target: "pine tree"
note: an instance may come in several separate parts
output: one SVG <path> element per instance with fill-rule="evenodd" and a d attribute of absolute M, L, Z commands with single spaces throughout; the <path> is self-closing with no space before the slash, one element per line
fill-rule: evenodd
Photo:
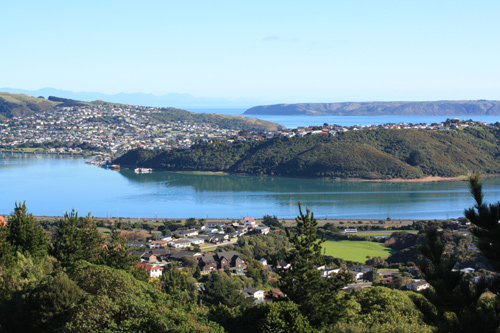
<path fill-rule="evenodd" d="M 116 226 L 112 231 L 111 236 L 104 249 L 102 259 L 103 263 L 111 267 L 128 271 L 130 271 L 134 262 L 134 258 L 129 252 L 128 240 L 126 236 L 122 235 L 121 231 L 116 229 Z"/>
<path fill-rule="evenodd" d="M 9 232 L 7 239 L 17 252 L 28 253 L 34 258 L 40 258 L 47 255 L 47 238 L 42 227 L 36 224 L 32 214 L 28 214 L 25 202 L 19 205 L 16 201 L 14 211 L 9 218 L 7 225 Z"/>
<path fill-rule="evenodd" d="M 321 278 L 321 271 L 316 268 L 324 264 L 321 254 L 321 245 L 324 241 L 324 236 L 318 240 L 317 231 L 317 222 L 310 210 L 306 206 L 306 215 L 303 212 L 299 201 L 299 211 L 300 215 L 296 219 L 296 233 L 291 233 L 288 227 L 286 230 L 287 236 L 294 249 L 287 256 L 286 261 L 292 266 L 288 269 L 283 269 L 279 272 L 280 278 L 279 288 L 286 294 L 289 299 L 298 304 L 302 313 L 309 318 L 312 323 L 319 324 L 319 323 L 326 324 L 335 319 L 330 315 L 335 306 L 335 292 L 345 285 L 347 276 L 327 278 Z"/>
<path fill-rule="evenodd" d="M 472 230 L 472 232 L 478 239 L 478 247 L 482 253 L 489 261 L 497 272 L 500 272 L 500 202 L 493 204 L 488 204 L 483 200 L 482 183 L 481 185 L 479 175 L 474 175 L 469 178 L 469 185 L 470 191 L 475 201 L 475 205 L 471 208 L 465 210 L 465 217 L 475 226 Z"/>
<path fill-rule="evenodd" d="M 63 219 L 59 223 L 59 229 L 53 240 L 53 247 L 51 253 L 60 261 L 63 266 L 72 266 L 77 260 L 85 260 L 92 263 L 98 263 L 102 250 L 102 238 L 99 234 L 96 224 L 90 214 L 84 218 L 79 218 L 76 212 L 73 209 L 70 214 L 66 213 Z"/>

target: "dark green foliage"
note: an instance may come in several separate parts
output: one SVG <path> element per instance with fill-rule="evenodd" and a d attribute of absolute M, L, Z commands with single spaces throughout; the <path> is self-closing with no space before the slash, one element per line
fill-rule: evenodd
<path fill-rule="evenodd" d="M 130 271 L 132 267 L 133 262 L 136 260 L 129 252 L 128 240 L 120 231 L 115 228 L 112 231 L 111 236 L 106 244 L 103 251 L 102 250 L 101 262 L 106 265 L 118 269 L 122 269 L 126 271 Z"/>
<path fill-rule="evenodd" d="M 194 305 L 191 309 L 182 307 L 174 298 L 154 289 L 146 283 L 138 281 L 129 274 L 123 271 L 100 265 L 92 265 L 85 262 L 79 262 L 71 276 L 72 280 L 86 293 L 85 298 L 73 309 L 71 317 L 64 329 L 69 332 L 96 331 L 146 332 L 183 331 L 207 331 L 212 328 L 216 331 L 220 331 L 216 325 L 203 318 L 199 308 Z"/>
<path fill-rule="evenodd" d="M 264 215 L 262 222 L 263 224 L 270 227 L 274 229 L 282 229 L 282 224 L 275 215 L 273 216 L 268 215 Z"/>
<path fill-rule="evenodd" d="M 338 290 L 346 284 L 347 276 L 337 280 L 337 276 L 326 279 L 321 278 L 321 273 L 316 267 L 320 266 L 324 263 L 321 254 L 321 244 L 325 240 L 317 238 L 317 222 L 310 210 L 306 207 L 306 214 L 303 213 L 299 201 L 299 215 L 296 219 L 296 233 L 292 234 L 287 228 L 287 236 L 294 249 L 286 256 L 286 262 L 292 265 L 290 269 L 283 269 L 279 271 L 280 278 L 279 287 L 290 300 L 298 304 L 301 311 L 315 325 L 324 325 L 334 320 L 330 313 L 335 305 L 335 295 Z"/>
<path fill-rule="evenodd" d="M 62 103 L 58 105 L 64 107 L 83 106 L 88 105 L 88 103 L 85 103 L 80 101 L 64 98 L 52 96 L 50 96 L 49 95 L 48 100 L 55 102 L 60 102 Z"/>
<path fill-rule="evenodd" d="M 303 316 L 296 304 L 290 301 L 279 301 L 255 306 L 242 311 L 238 308 L 229 308 L 223 305 L 212 308 L 211 313 L 212 317 L 220 323 L 228 332 L 241 333 L 251 333 L 255 332 L 276 333 L 301 332 L 314 332 L 305 316 Z"/>
<path fill-rule="evenodd" d="M 470 222 L 475 226 L 472 230 L 473 234 L 478 238 L 478 246 L 481 251 L 493 266 L 496 271 L 500 273 L 500 224 L 498 223 L 500 219 L 500 202 L 492 204 L 487 204 L 483 199 L 482 186 L 480 182 L 479 175 L 469 177 L 469 184 L 471 193 L 475 201 L 474 207 L 465 210 L 465 215 Z"/>
<path fill-rule="evenodd" d="M 433 332 L 432 328 L 426 325 L 423 314 L 415 305 L 416 302 L 423 307 L 430 306 L 426 300 L 420 295 L 407 292 L 393 290 L 383 287 L 374 287 L 360 290 L 349 295 L 342 293 L 339 301 L 344 307 L 337 323 L 331 326 L 329 331 L 338 332 Z"/>
<path fill-rule="evenodd" d="M 95 222 L 89 215 L 84 218 L 79 217 L 73 209 L 70 214 L 66 213 L 63 219 L 59 222 L 57 234 L 53 238 L 51 253 L 64 266 L 72 266 L 77 260 L 85 260 L 92 263 L 98 263 L 101 258 L 103 247 L 102 249 L 103 239 L 99 234 Z"/>
<path fill-rule="evenodd" d="M 253 298 L 245 298 L 242 291 L 243 291 L 244 286 L 241 281 L 236 277 L 229 276 L 223 272 L 216 271 L 209 274 L 206 282 L 205 283 L 205 287 L 204 300 L 210 304 L 217 305 L 222 304 L 231 307 L 241 306 L 239 307 L 244 308 L 250 306 L 253 302 Z"/>
<path fill-rule="evenodd" d="M 34 258 L 40 258 L 47 255 L 47 242 L 48 240 L 42 227 L 36 224 L 32 214 L 28 214 L 25 202 L 19 205 L 16 201 L 14 211 L 9 217 L 7 225 L 9 232 L 7 239 L 17 252 L 28 253 Z"/>
<path fill-rule="evenodd" d="M 196 287 L 194 281 L 190 280 L 188 273 L 182 271 L 178 269 L 176 264 L 172 263 L 171 265 L 166 266 L 160 279 L 160 284 L 163 291 L 183 303 L 187 303 L 191 302 L 196 299 L 196 293 L 195 295 Z"/>
<path fill-rule="evenodd" d="M 290 176 L 379 179 L 404 178 L 417 178 L 430 175 L 448 177 L 463 175 L 473 172 L 498 173 L 500 169 L 500 163 L 496 157 L 500 155 L 500 129 L 492 127 L 471 127 L 463 129 L 435 131 L 382 129 L 358 131 L 352 131 L 332 137 L 322 135 L 288 138 L 277 138 L 269 140 L 238 142 L 231 144 L 217 142 L 192 146 L 190 150 L 174 150 L 143 153 L 141 150 L 131 151 L 114 161 L 123 165 L 136 165 L 174 171 L 224 171 L 232 173 L 240 173 Z M 144 158 L 144 154 L 155 154 L 148 158 Z"/>
<path fill-rule="evenodd" d="M 80 301 L 85 293 L 65 274 L 60 272 L 52 276 L 48 276 L 42 280 L 36 285 L 21 292 L 17 292 L 13 294 L 13 298 L 2 307 L 0 313 L 0 321 L 1 325 L 6 331 L 13 332 L 64 332 L 63 328 L 70 317 L 71 311 Z"/>
<path fill-rule="evenodd" d="M 264 257 L 268 260 L 274 258 L 282 260 L 284 259 L 285 250 L 290 248 L 291 246 L 284 232 L 271 233 L 267 235 L 255 234 L 238 238 L 237 251 L 244 256 L 245 260 L 256 258 L 257 259 Z"/>
<path fill-rule="evenodd" d="M 439 327 L 440 331 L 467 332 L 480 330 L 484 332 L 490 331 L 492 327 L 497 327 L 500 322 L 498 316 L 493 313 L 484 318 L 484 314 L 480 309 L 480 297 L 485 290 L 486 286 L 484 283 L 479 283 L 471 287 L 470 282 L 466 280 L 464 275 L 458 270 L 454 269 L 457 261 L 454 255 L 445 256 L 444 251 L 445 247 L 439 238 L 437 230 L 433 228 L 426 230 L 427 242 L 419 247 L 426 260 L 420 266 L 421 273 L 425 279 L 433 288 L 424 290 L 424 295 L 436 308 L 437 314 L 428 316 L 428 320 Z"/>
<path fill-rule="evenodd" d="M 9 232 L 8 228 L 5 226 L 0 225 L 0 274 L 3 270 L 4 266 L 9 264 L 12 260 L 15 253 L 15 250 L 8 240 Z"/>

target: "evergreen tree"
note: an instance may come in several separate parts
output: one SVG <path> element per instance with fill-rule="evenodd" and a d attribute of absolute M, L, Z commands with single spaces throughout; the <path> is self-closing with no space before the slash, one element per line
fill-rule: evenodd
<path fill-rule="evenodd" d="M 166 266 L 160 279 L 160 284 L 163 291 L 168 294 L 172 296 L 183 304 L 187 304 L 193 302 L 196 298 L 196 287 L 194 283 L 187 273 L 179 270 L 175 262 L 170 265 Z"/>
<path fill-rule="evenodd" d="M 205 284 L 205 293 L 204 297 L 207 302 L 214 305 L 222 304 L 231 307 L 241 306 L 241 308 L 245 308 L 249 306 L 253 303 L 253 298 L 245 298 L 242 292 L 243 286 L 242 282 L 237 278 L 229 276 L 223 272 L 215 271 L 210 273 Z"/>
<path fill-rule="evenodd" d="M 321 278 L 321 273 L 316 267 L 323 265 L 323 260 L 321 254 L 321 245 L 324 241 L 324 236 L 318 240 L 317 231 L 317 222 L 310 210 L 306 206 L 306 214 L 303 213 L 299 201 L 299 211 L 300 215 L 296 219 L 296 233 L 291 233 L 287 227 L 286 231 L 289 241 L 295 248 L 288 255 L 286 259 L 287 263 L 291 264 L 291 269 L 282 269 L 279 273 L 281 278 L 279 284 L 281 290 L 286 294 L 289 299 L 298 304 L 302 313 L 310 319 L 311 323 L 318 325 L 327 323 L 335 319 L 330 315 L 335 306 L 335 292 L 346 284 L 347 276 L 337 276 L 327 279 Z"/>
<path fill-rule="evenodd" d="M 128 240 L 126 236 L 122 235 L 120 230 L 113 228 L 110 238 L 103 250 L 102 261 L 105 265 L 118 269 L 122 269 L 130 272 L 132 265 L 134 261 L 134 258 L 129 252 Z"/>
<path fill-rule="evenodd" d="M 32 214 L 28 214 L 25 202 L 19 205 L 16 201 L 14 211 L 9 218 L 7 225 L 9 232 L 7 239 L 17 252 L 28 253 L 34 258 L 40 258 L 47 255 L 47 238 L 42 227 L 36 224 Z"/>
<path fill-rule="evenodd" d="M 466 280 L 464 275 L 459 270 L 455 269 L 457 258 L 453 255 L 445 256 L 444 251 L 445 247 L 439 238 L 438 231 L 434 228 L 426 230 L 427 242 L 420 246 L 420 251 L 427 260 L 420 264 L 420 268 L 422 275 L 432 288 L 424 290 L 424 295 L 436 308 L 437 312 L 437 316 L 429 312 L 427 318 L 436 325 L 440 331 L 447 332 L 451 331 L 456 332 L 489 332 L 493 328 L 498 327 L 498 316 L 492 311 L 484 311 L 484 301 L 480 299 L 486 288 L 485 283 L 478 283 L 473 286 Z"/>
<path fill-rule="evenodd" d="M 79 218 L 76 212 L 73 209 L 70 214 L 66 213 L 63 219 L 59 223 L 59 229 L 53 240 L 52 255 L 59 260 L 63 266 L 70 266 L 79 260 L 85 260 L 92 263 L 98 263 L 102 250 L 102 237 L 99 235 L 96 224 L 90 214 L 84 218 Z"/>
<path fill-rule="evenodd" d="M 12 261 L 15 253 L 13 247 L 8 240 L 9 231 L 7 227 L 3 225 L 0 225 L 0 275 L 1 275 L 4 268 L 7 265 Z"/>
<path fill-rule="evenodd" d="M 500 202 L 493 204 L 488 204 L 483 200 L 482 183 L 481 185 L 479 175 L 474 175 L 469 178 L 469 185 L 470 191 L 475 201 L 475 205 L 471 208 L 465 210 L 465 217 L 475 226 L 472 230 L 472 232 L 478 239 L 478 247 L 482 253 L 494 267 L 495 271 L 500 272 L 500 226 L 499 222 L 500 218 Z"/>

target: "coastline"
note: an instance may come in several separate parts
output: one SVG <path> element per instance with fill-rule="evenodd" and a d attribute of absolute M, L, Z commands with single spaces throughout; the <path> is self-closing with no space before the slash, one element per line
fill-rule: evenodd
<path fill-rule="evenodd" d="M 421 178 L 409 179 L 404 179 L 400 178 L 390 179 L 360 180 L 360 181 L 375 182 L 382 182 L 395 183 L 399 182 L 404 183 L 424 183 L 428 182 L 449 181 L 466 181 L 468 178 L 468 176 L 462 175 L 461 176 L 451 177 L 429 176 L 425 176 Z M 484 175 L 483 177 L 487 176 L 488 175 Z M 489 175 L 492 176 L 494 175 Z"/>

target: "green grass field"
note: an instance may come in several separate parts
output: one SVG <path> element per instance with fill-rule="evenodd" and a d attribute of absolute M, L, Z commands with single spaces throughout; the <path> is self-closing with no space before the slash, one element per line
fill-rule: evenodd
<path fill-rule="evenodd" d="M 337 241 L 331 240 L 327 240 L 322 244 L 323 250 L 328 255 L 344 259 L 345 260 L 354 261 L 364 263 L 368 257 L 366 256 L 387 258 L 394 251 L 387 247 L 382 243 L 378 243 L 366 241 L 357 241 L 341 240 Z"/>

